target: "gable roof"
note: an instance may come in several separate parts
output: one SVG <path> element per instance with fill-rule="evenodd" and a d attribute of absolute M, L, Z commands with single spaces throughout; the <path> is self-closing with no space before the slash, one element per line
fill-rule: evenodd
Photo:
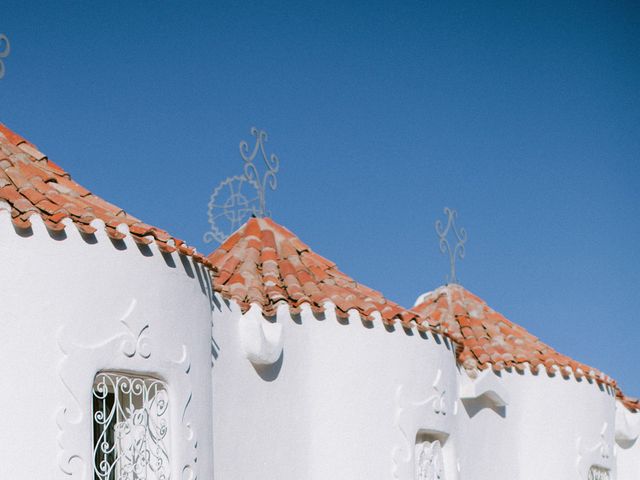
<path fill-rule="evenodd" d="M 49 159 L 32 144 L 0 123 L 0 198 L 10 205 L 13 224 L 20 228 L 31 227 L 30 216 L 36 214 L 41 217 L 48 229 L 56 232 L 65 228 L 64 219 L 70 219 L 82 233 L 91 234 L 97 230 L 91 223 L 96 219 L 104 221 L 107 235 L 114 239 L 122 239 L 126 235 L 116 229 L 120 225 L 126 225 L 132 237 L 137 243 L 148 244 L 154 239 L 161 251 L 170 252 L 177 251 L 181 254 L 193 257 L 195 261 L 210 265 L 205 257 L 179 239 L 173 237 L 165 231 L 142 222 L 122 209 L 103 200 L 72 180 L 69 174 Z"/>
<path fill-rule="evenodd" d="M 441 324 L 445 333 L 461 346 L 458 356 L 459 363 L 469 368 L 487 369 L 490 365 L 494 370 L 513 368 L 523 371 L 528 363 L 535 368 L 541 366 L 552 374 L 557 366 L 561 374 L 566 375 L 572 372 L 576 378 L 586 378 L 615 387 L 615 381 L 603 373 L 558 352 L 518 325 L 492 309 L 481 299 L 459 285 L 451 284 L 439 288 L 422 296 L 414 309 L 428 318 Z"/>
<path fill-rule="evenodd" d="M 420 315 L 385 298 L 381 293 L 360 284 L 340 271 L 335 264 L 314 252 L 293 233 L 268 218 L 252 218 L 232 235 L 215 251 L 208 258 L 217 269 L 213 276 L 214 288 L 226 297 L 234 299 L 245 312 L 252 303 L 258 304 L 266 315 L 274 315 L 280 303 L 287 303 L 296 311 L 301 305 L 307 303 L 315 313 L 324 311 L 326 301 L 334 302 L 339 315 L 346 316 L 349 310 L 354 309 L 365 319 L 372 319 L 373 312 L 378 312 L 386 323 L 394 323 L 396 319 L 408 326 L 413 321 L 423 328 L 429 328 Z"/>

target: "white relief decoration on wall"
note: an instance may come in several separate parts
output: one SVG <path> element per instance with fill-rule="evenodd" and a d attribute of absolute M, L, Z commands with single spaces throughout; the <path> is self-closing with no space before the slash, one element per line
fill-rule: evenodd
<path fill-rule="evenodd" d="M 170 469 L 168 445 L 169 420 L 168 416 L 169 398 L 166 386 L 162 381 L 155 379 L 109 372 L 102 372 L 97 375 L 93 387 L 94 456 L 94 472 L 96 480 L 168 480 L 170 476 Z"/>
<path fill-rule="evenodd" d="M 136 312 L 137 303 L 134 298 L 120 320 L 112 336 L 98 344 L 83 343 L 73 336 L 78 332 L 69 326 L 63 327 L 58 332 L 58 345 L 63 355 L 58 367 L 58 374 L 65 393 L 57 416 L 59 452 L 58 463 L 60 469 L 58 478 L 77 478 L 85 480 L 94 479 L 93 423 L 92 408 L 94 392 L 93 386 L 96 375 L 102 372 L 139 372 L 130 375 L 138 378 L 148 375 L 157 375 L 166 381 L 165 387 L 154 394 L 155 402 L 149 397 L 146 406 L 134 403 L 134 408 L 123 412 L 116 436 L 120 434 L 120 450 L 136 454 L 145 443 L 150 448 L 147 437 L 129 437 L 124 433 L 131 428 L 140 434 L 147 419 L 143 411 L 161 411 L 166 422 L 166 430 L 161 428 L 154 433 L 165 435 L 164 443 L 175 447 L 171 453 L 173 474 L 151 476 L 140 467 L 151 457 L 139 461 L 128 477 L 124 475 L 124 463 L 120 471 L 121 478 L 128 480 L 166 480 L 170 478 L 195 479 L 197 475 L 197 441 L 189 411 L 192 394 L 192 388 L 190 376 L 191 362 L 186 345 L 177 345 L 173 337 L 150 335 L 151 326 L 149 321 L 145 320 L 143 312 Z M 135 448 L 130 442 L 135 438 L 140 441 Z M 106 476 L 97 476 L 101 480 L 108 480 Z M 169 396 L 173 407 L 169 409 Z"/>
<path fill-rule="evenodd" d="M 146 359 L 150 357 L 151 353 L 146 332 L 149 327 L 149 323 L 144 323 L 141 319 L 132 315 L 137 303 L 134 299 L 130 304 L 127 310 L 121 319 L 121 323 L 129 330 L 130 334 L 123 342 L 121 346 L 122 353 L 128 357 L 133 357 L 137 354 Z"/>
<path fill-rule="evenodd" d="M 395 424 L 398 429 L 398 440 L 392 451 L 392 479 L 402 479 L 411 478 L 415 471 L 416 437 L 421 429 L 443 433 L 445 437 L 449 435 L 453 427 L 453 418 L 457 412 L 455 406 L 452 408 L 450 397 L 447 393 L 447 384 L 442 369 L 438 369 L 430 390 L 426 394 L 418 395 L 407 393 L 408 388 L 403 385 L 399 385 L 396 390 L 396 405 Z M 452 411 L 453 415 L 448 414 Z"/>
<path fill-rule="evenodd" d="M 629 443 L 634 442 L 640 435 L 640 414 L 634 414 L 619 402 L 616 402 L 615 425 L 615 438 L 617 442 L 622 443 L 626 442 Z"/>
<path fill-rule="evenodd" d="M 437 439 L 432 442 L 425 441 L 417 444 L 415 448 L 416 470 L 416 480 L 444 480 L 444 464 L 441 445 Z"/>
<path fill-rule="evenodd" d="M 433 384 L 433 388 L 436 393 L 436 396 L 432 404 L 434 412 L 439 415 L 447 415 L 447 403 L 445 397 L 446 393 L 446 388 L 444 384 L 442 371 L 439 369 L 437 373 L 436 378 Z"/>
<path fill-rule="evenodd" d="M 490 368 L 481 372 L 474 378 L 472 378 L 465 374 L 460 376 L 459 392 L 459 396 L 461 400 L 475 399 L 483 396 L 491 402 L 495 407 L 506 407 L 509 402 L 509 394 L 502 382 Z"/>
<path fill-rule="evenodd" d="M 610 445 L 608 439 L 613 436 L 609 433 L 610 428 L 608 423 L 604 421 L 600 434 L 600 440 L 593 446 L 589 448 L 585 446 L 585 442 L 582 437 L 578 437 L 577 444 L 578 456 L 577 465 L 580 478 L 591 480 L 592 476 L 597 473 L 606 472 L 607 477 L 592 477 L 597 479 L 604 478 L 609 478 L 609 472 L 614 468 L 615 464 L 612 454 L 612 445 Z"/>

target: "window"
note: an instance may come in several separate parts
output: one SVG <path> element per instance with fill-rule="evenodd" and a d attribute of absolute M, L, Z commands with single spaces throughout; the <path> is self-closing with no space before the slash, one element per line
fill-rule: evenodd
<path fill-rule="evenodd" d="M 416 437 L 415 456 L 416 480 L 444 480 L 444 463 L 441 440 L 432 435 L 420 433 Z"/>
<path fill-rule="evenodd" d="M 169 451 L 168 452 L 169 436 L 168 394 L 166 384 L 160 380 L 146 376 L 115 372 L 101 372 L 96 375 L 93 386 L 93 434 L 94 480 L 168 480 L 170 476 Z"/>
<path fill-rule="evenodd" d="M 610 480 L 609 470 L 598 466 L 592 466 L 589 471 L 588 476 L 588 480 Z"/>

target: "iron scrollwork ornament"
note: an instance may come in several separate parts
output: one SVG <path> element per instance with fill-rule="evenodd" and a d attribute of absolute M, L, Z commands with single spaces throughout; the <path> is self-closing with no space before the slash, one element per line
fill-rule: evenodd
<path fill-rule="evenodd" d="M 159 380 L 110 372 L 102 372 L 97 375 L 93 386 L 94 456 L 94 479 L 99 480 L 170 480 L 168 424 L 168 392 L 165 384 Z"/>
<path fill-rule="evenodd" d="M 610 480 L 609 470 L 598 466 L 592 466 L 589 471 L 588 476 L 588 480 Z"/>
<path fill-rule="evenodd" d="M 444 465 L 441 444 L 436 440 L 432 442 L 425 441 L 416 445 L 416 480 L 444 480 Z"/>
<path fill-rule="evenodd" d="M 0 34 L 0 79 L 4 78 L 5 72 L 5 68 L 4 64 L 3 59 L 9 56 L 10 52 L 10 43 L 8 37 L 4 34 Z"/>
<path fill-rule="evenodd" d="M 445 228 L 441 221 L 437 220 L 435 224 L 435 228 L 439 238 L 440 251 L 444 254 L 448 254 L 450 265 L 450 273 L 447 279 L 447 283 L 453 284 L 457 284 L 458 280 L 456 274 L 456 258 L 463 259 L 465 255 L 465 244 L 467 240 L 467 231 L 463 228 L 458 228 L 456 224 L 457 212 L 458 211 L 445 207 L 444 212 L 447 217 L 447 223 Z M 450 243 L 448 237 L 450 231 L 453 231 L 453 238 L 454 244 Z"/>
<path fill-rule="evenodd" d="M 279 158 L 274 154 L 268 155 L 265 148 L 268 137 L 266 131 L 251 127 L 251 134 L 256 140 L 252 149 L 247 141 L 242 140 L 239 145 L 240 155 L 244 163 L 243 175 L 229 177 L 222 181 L 212 192 L 208 206 L 208 220 L 210 224 L 210 231 L 205 233 L 204 241 L 208 243 L 214 241 L 221 243 L 251 216 L 263 217 L 268 215 L 265 195 L 267 188 L 274 190 L 278 187 L 276 174 L 279 169 Z M 266 169 L 262 175 L 255 161 L 259 156 L 262 160 Z"/>

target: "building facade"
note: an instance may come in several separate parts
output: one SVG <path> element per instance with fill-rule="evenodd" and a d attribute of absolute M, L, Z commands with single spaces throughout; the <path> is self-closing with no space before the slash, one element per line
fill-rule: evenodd
<path fill-rule="evenodd" d="M 324 479 L 477 480 L 550 478 L 640 480 L 640 402 L 625 396 L 611 378 L 550 348 L 458 285 L 446 285 L 421 296 L 412 308 L 405 308 L 353 280 L 287 230 L 268 218 L 252 218 L 208 257 L 162 230 L 152 227 L 87 191 L 29 142 L 0 124 L 0 327 L 4 341 L 1 366 L 0 478 L 121 479 Z"/>

